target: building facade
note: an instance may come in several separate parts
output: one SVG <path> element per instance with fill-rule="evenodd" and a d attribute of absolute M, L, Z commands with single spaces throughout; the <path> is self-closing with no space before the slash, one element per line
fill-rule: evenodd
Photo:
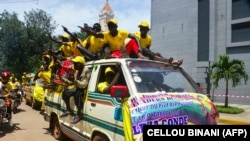
<path fill-rule="evenodd" d="M 99 14 L 99 22 L 103 31 L 108 31 L 107 22 L 109 20 L 112 18 L 114 18 L 114 13 L 112 9 L 109 4 L 108 0 L 107 0 L 103 8 L 102 8 L 100 13 Z"/>
<path fill-rule="evenodd" d="M 207 77 L 207 69 L 212 62 L 217 61 L 221 54 L 227 54 L 232 59 L 237 59 L 242 60 L 245 64 L 247 73 L 250 77 L 250 0 L 173 0 L 163 1 L 151 0 L 151 28 L 150 33 L 153 39 L 152 44 L 152 51 L 161 52 L 163 56 L 169 57 L 171 56 L 177 59 L 182 57 L 184 60 L 182 67 L 186 69 L 196 82 L 201 84 L 204 88 L 205 92 L 208 92 L 212 96 L 214 101 L 220 102 L 224 102 L 225 86 L 225 81 L 221 80 L 218 88 L 214 88 L 208 84 Z M 242 79 L 241 84 L 236 87 L 229 86 L 229 103 L 235 103 L 250 104 L 250 79 L 246 85 Z"/>

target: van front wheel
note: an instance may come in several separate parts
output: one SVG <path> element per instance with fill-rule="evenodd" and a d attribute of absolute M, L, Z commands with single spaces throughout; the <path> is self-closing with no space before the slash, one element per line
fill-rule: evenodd
<path fill-rule="evenodd" d="M 98 135 L 95 135 L 92 141 L 109 141 L 109 139 L 105 136 L 101 134 L 96 134 Z"/>
<path fill-rule="evenodd" d="M 56 140 L 60 140 L 65 138 L 65 137 L 60 128 L 59 122 L 57 118 L 54 118 L 53 122 L 53 126 L 52 130 L 53 128 L 52 132 L 53 130 L 53 135 Z"/>

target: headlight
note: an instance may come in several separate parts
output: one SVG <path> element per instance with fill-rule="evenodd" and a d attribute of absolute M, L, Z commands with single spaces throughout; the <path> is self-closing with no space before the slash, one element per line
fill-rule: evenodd
<path fill-rule="evenodd" d="M 5 100 L 1 99 L 0 100 L 0 107 L 3 107 L 5 104 Z"/>

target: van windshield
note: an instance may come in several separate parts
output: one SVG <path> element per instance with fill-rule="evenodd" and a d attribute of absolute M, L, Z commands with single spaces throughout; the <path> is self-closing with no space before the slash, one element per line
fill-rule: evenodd
<path fill-rule="evenodd" d="M 199 91 L 195 86 L 191 84 L 191 78 L 184 75 L 183 70 L 180 69 L 171 65 L 164 64 L 164 63 L 148 61 L 138 60 L 139 61 L 132 60 L 134 61 L 128 61 L 128 63 L 127 64 L 137 90 L 137 92 L 142 93 L 150 93 L 159 91 L 162 92 L 194 92 L 194 93 Z"/>

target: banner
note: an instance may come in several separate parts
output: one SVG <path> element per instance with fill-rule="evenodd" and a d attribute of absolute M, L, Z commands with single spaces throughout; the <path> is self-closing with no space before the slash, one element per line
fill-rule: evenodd
<path fill-rule="evenodd" d="M 145 125 L 186 125 L 190 124 L 205 125 L 216 125 L 218 117 L 219 116 L 214 104 L 212 103 L 206 95 L 193 93 L 157 93 L 152 94 L 140 94 L 140 96 L 131 96 L 128 100 L 128 108 L 130 113 L 130 117 L 134 139 L 135 141 L 139 141 L 142 137 L 143 127 Z"/>

